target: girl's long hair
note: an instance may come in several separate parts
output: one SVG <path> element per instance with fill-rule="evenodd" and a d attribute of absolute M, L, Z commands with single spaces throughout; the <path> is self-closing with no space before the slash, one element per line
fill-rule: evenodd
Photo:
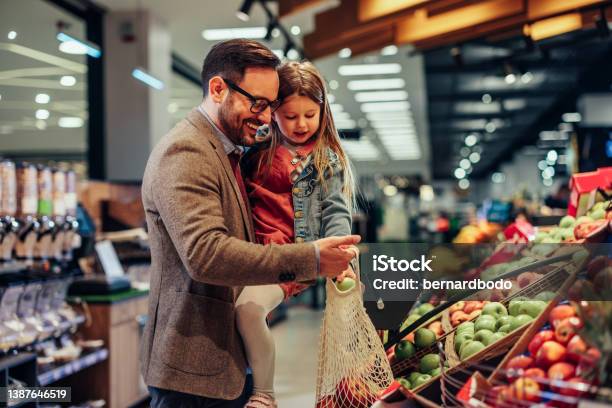
<path fill-rule="evenodd" d="M 343 183 L 342 192 L 352 212 L 355 207 L 355 187 L 354 178 L 349 159 L 341 145 L 339 136 L 333 120 L 329 104 L 327 99 L 324 80 L 319 72 L 311 62 L 303 62 L 288 62 L 281 65 L 278 71 L 280 81 L 279 92 L 279 99 L 283 100 L 288 97 L 295 94 L 308 97 L 320 106 L 320 120 L 319 127 L 313 136 L 316 140 L 312 155 L 312 163 L 317 172 L 317 181 L 323 188 L 327 188 L 326 175 L 338 170 L 331 165 L 328 149 L 332 150 L 338 157 L 343 171 Z M 282 140 L 283 136 L 275 121 L 272 121 L 271 128 L 272 135 L 269 148 L 262 151 L 258 161 L 257 170 L 258 174 L 262 165 L 270 169 L 272 164 L 274 152 Z"/>

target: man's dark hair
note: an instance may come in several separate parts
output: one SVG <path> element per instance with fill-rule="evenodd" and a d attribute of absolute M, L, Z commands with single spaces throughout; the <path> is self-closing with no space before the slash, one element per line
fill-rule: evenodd
<path fill-rule="evenodd" d="M 209 80 L 213 77 L 219 75 L 236 83 L 240 83 L 244 75 L 246 68 L 253 67 L 267 67 L 275 69 L 280 65 L 280 60 L 271 50 L 262 44 L 256 41 L 244 39 L 232 39 L 215 44 L 205 58 L 203 64 L 201 75 L 203 94 L 205 98 L 207 97 Z"/>

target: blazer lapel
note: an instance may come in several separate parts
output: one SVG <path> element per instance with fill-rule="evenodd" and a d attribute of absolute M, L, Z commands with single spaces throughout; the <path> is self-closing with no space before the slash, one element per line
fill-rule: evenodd
<path fill-rule="evenodd" d="M 213 130 L 205 117 L 195 108 L 187 115 L 187 120 L 195 126 L 201 131 L 202 136 L 206 138 L 212 145 L 217 156 L 223 168 L 225 173 L 229 180 L 242 213 L 243 221 L 247 235 L 249 241 L 254 242 L 254 233 L 249 203 L 244 203 L 233 169 L 225 151 L 222 142 L 215 135 Z"/>

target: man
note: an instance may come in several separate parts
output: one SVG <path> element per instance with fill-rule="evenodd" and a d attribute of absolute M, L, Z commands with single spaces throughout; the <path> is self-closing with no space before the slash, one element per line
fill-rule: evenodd
<path fill-rule="evenodd" d="M 272 112 L 278 105 L 277 97 L 279 82 L 276 68 L 281 61 L 267 48 L 253 40 L 231 40 L 215 45 L 205 59 L 202 70 L 203 102 L 161 140 L 151 153 L 143 179 L 142 194 L 147 220 L 152 257 L 149 320 L 144 333 L 141 361 L 144 378 L 151 392 L 153 407 L 242 407 L 248 395 L 245 385 L 246 362 L 241 340 L 235 326 L 235 301 L 244 286 L 313 280 L 318 276 L 335 277 L 347 268 L 354 254 L 343 247 L 359 242 L 359 236 L 326 238 L 310 243 L 265 246 L 254 244 L 250 212 L 238 161 L 242 146 L 254 145 L 257 127 L 270 122 Z"/>

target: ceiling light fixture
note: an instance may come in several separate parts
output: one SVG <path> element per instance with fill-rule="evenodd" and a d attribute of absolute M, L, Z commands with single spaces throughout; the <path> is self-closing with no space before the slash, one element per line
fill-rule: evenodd
<path fill-rule="evenodd" d="M 60 51 L 67 53 L 74 54 L 86 54 L 93 58 L 100 58 L 102 53 L 98 46 L 94 44 L 84 40 L 79 39 L 76 37 L 68 34 L 64 32 L 60 31 L 56 36 L 57 40 L 66 45 L 60 44 Z"/>
<path fill-rule="evenodd" d="M 301 32 L 301 28 L 299 26 L 295 25 L 293 26 L 292 26 L 290 30 L 292 34 L 296 36 L 300 34 Z"/>
<path fill-rule="evenodd" d="M 352 52 L 350 48 L 342 48 L 338 53 L 338 57 L 344 59 L 350 58 L 352 54 Z"/>
<path fill-rule="evenodd" d="M 39 104 L 45 104 L 49 103 L 50 100 L 50 96 L 48 94 L 40 93 L 41 94 L 37 94 L 35 98 L 35 102 Z"/>
<path fill-rule="evenodd" d="M 477 143 L 478 139 L 476 135 L 472 134 L 470 134 L 465 138 L 465 142 L 466 146 L 471 147 L 473 146 Z"/>
<path fill-rule="evenodd" d="M 405 87 L 405 80 L 401 78 L 389 78 L 387 79 L 381 79 L 359 80 L 352 80 L 347 83 L 347 88 L 352 91 L 380 90 L 391 89 L 399 89 Z"/>
<path fill-rule="evenodd" d="M 410 107 L 410 103 L 407 101 L 397 101 L 393 102 L 375 102 L 365 103 L 361 104 L 360 108 L 362 112 L 367 113 L 376 112 L 407 111 Z"/>
<path fill-rule="evenodd" d="M 381 50 L 381 55 L 386 56 L 392 56 L 397 54 L 398 52 L 398 47 L 394 45 L 390 45 L 385 47 Z"/>
<path fill-rule="evenodd" d="M 462 168 L 458 168 L 454 170 L 454 175 L 457 179 L 461 179 L 465 177 L 466 175 L 466 173 L 464 169 Z"/>
<path fill-rule="evenodd" d="M 40 120 L 45 120 L 49 118 L 50 114 L 50 113 L 48 110 L 44 109 L 40 109 L 35 112 L 35 117 Z"/>
<path fill-rule="evenodd" d="M 153 88 L 157 90 L 164 90 L 164 82 L 144 70 L 144 68 L 135 68 L 132 72 L 132 76 L 136 79 Z"/>
<path fill-rule="evenodd" d="M 79 128 L 83 126 L 84 122 L 83 118 L 77 117 L 60 117 L 58 121 L 58 126 L 62 128 Z"/>
<path fill-rule="evenodd" d="M 62 76 L 60 79 L 60 85 L 68 87 L 73 86 L 76 84 L 76 78 L 73 76 L 68 75 L 66 76 Z"/>
<path fill-rule="evenodd" d="M 343 76 L 373 75 L 397 74 L 401 72 L 402 66 L 398 63 L 390 63 L 386 64 L 370 64 L 348 65 L 341 65 L 338 69 L 338 73 Z"/>
<path fill-rule="evenodd" d="M 246 27 L 242 28 L 233 28 L 211 29 L 202 30 L 202 36 L 205 40 L 214 41 L 225 40 L 237 38 L 256 39 L 263 39 L 266 35 L 267 31 L 267 27 Z"/>
<path fill-rule="evenodd" d="M 492 101 L 492 96 L 490 94 L 486 93 L 482 95 L 482 102 L 486 104 L 490 104 Z"/>
<path fill-rule="evenodd" d="M 562 119 L 564 122 L 571 123 L 579 123 L 582 119 L 581 114 L 577 112 L 567 112 L 569 113 L 565 113 L 562 115 Z"/>
<path fill-rule="evenodd" d="M 355 100 L 358 102 L 369 102 L 392 101 L 400 101 L 408 99 L 408 93 L 402 89 L 397 91 L 391 91 L 369 92 L 359 92 L 355 94 Z"/>
<path fill-rule="evenodd" d="M 461 179 L 460 181 L 459 179 L 458 185 L 460 189 L 465 190 L 469 188 L 470 184 L 469 180 L 465 179 Z"/>
<path fill-rule="evenodd" d="M 10 31 L 7 36 L 7 37 L 9 40 L 13 40 L 16 39 L 17 35 L 17 32 L 15 31 Z"/>

